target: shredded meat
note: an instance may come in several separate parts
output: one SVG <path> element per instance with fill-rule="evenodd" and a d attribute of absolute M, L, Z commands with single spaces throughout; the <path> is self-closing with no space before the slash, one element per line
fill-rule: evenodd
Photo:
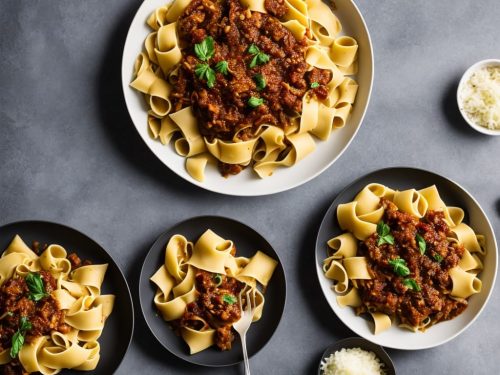
<path fill-rule="evenodd" d="M 254 138 L 262 124 L 271 124 L 285 129 L 293 124 L 292 118 L 302 112 L 302 98 L 313 81 L 320 84 L 312 93 L 323 100 L 328 93 L 325 86 L 331 79 L 331 72 L 315 68 L 307 74 L 308 66 L 305 61 L 306 39 L 297 40 L 288 29 L 281 24 L 279 19 L 285 15 L 287 9 L 284 0 L 265 0 L 264 5 L 269 14 L 251 11 L 243 7 L 238 0 L 192 0 L 178 20 L 178 32 L 183 45 L 181 62 L 175 86 L 170 95 L 174 110 L 179 110 L 191 104 L 197 118 L 200 133 L 210 141 L 216 138 L 228 141 L 244 141 Z M 219 62 L 224 61 L 228 62 L 229 72 L 227 76 L 217 71 L 215 87 L 209 88 L 205 79 L 198 78 L 195 71 L 197 65 L 206 63 L 198 58 L 194 50 L 194 45 L 202 42 L 208 35 L 214 39 L 215 54 L 208 62 L 212 68 Z M 248 52 L 250 45 L 254 45 L 271 58 L 266 63 L 249 67 L 255 56 Z M 238 174 L 245 166 L 229 167 L 220 162 L 219 169 L 223 175 Z M 256 74 L 262 75 L 267 83 L 264 89 L 257 89 Z M 247 103 L 251 97 L 264 99 L 264 103 L 254 108 Z"/>
<path fill-rule="evenodd" d="M 401 323 L 423 328 L 430 319 L 430 325 L 453 318 L 462 313 L 467 306 L 466 299 L 457 300 L 450 297 L 452 286 L 449 270 L 457 265 L 464 252 L 463 245 L 446 240 L 452 235 L 441 211 L 429 211 L 421 220 L 410 214 L 399 211 L 395 204 L 382 198 L 381 203 L 385 210 L 383 221 L 390 227 L 394 240 L 394 246 L 388 243 L 377 245 L 379 235 L 375 233 L 359 244 L 358 254 L 367 258 L 372 280 L 364 280 L 360 283 L 359 288 L 362 305 L 356 309 L 358 314 L 373 311 L 381 312 L 400 319 Z M 415 280 L 421 290 L 413 290 L 404 284 L 404 278 L 395 273 L 389 261 L 398 258 L 404 259 L 411 273 L 407 277 Z M 426 241 L 426 253 L 421 254 L 416 238 L 417 233 Z"/>
<path fill-rule="evenodd" d="M 211 328 L 216 330 L 216 337 L 215 341 L 218 348 L 222 350 L 230 350 L 235 337 L 232 326 L 233 323 L 240 319 L 241 315 L 241 311 L 236 299 L 244 284 L 233 278 L 199 270 L 195 277 L 195 285 L 197 292 L 197 299 L 188 305 L 181 319 L 173 325 L 179 327 L 187 327 L 201 331 Z M 220 277 L 220 285 L 218 282 Z"/>

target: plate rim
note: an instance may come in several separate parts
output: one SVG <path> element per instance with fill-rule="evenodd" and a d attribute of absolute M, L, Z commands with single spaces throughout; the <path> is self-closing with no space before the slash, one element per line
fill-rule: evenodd
<path fill-rule="evenodd" d="M 182 361 L 199 366 L 214 368 L 219 368 L 233 366 L 237 365 L 243 362 L 243 356 L 240 361 L 222 364 L 208 364 L 190 360 L 179 356 L 164 345 L 152 328 L 148 320 L 143 302 L 143 298 L 141 293 L 141 283 L 145 276 L 145 268 L 146 261 L 149 257 L 154 247 L 158 245 L 166 246 L 166 244 L 160 243 L 160 239 L 175 228 L 196 220 L 221 219 L 231 221 L 254 232 L 264 240 L 275 253 L 279 264 L 283 271 L 283 305 L 279 314 L 279 319 L 277 324 L 268 340 L 257 350 L 251 355 L 249 355 L 249 359 L 253 357 L 263 350 L 271 341 L 282 322 L 286 307 L 287 297 L 287 280 L 285 268 L 278 253 L 267 239 L 259 232 L 249 225 L 231 217 L 218 215 L 198 215 L 183 220 L 176 223 L 160 233 L 156 238 L 148 250 L 142 262 L 138 285 L 139 301 L 138 301 L 143 318 L 150 332 L 161 346 L 171 354 Z M 149 274 L 146 279 L 149 280 L 151 276 Z M 168 321 L 164 323 L 168 326 Z"/>
<path fill-rule="evenodd" d="M 375 70 L 374 47 L 368 26 L 359 8 L 354 0 L 340 0 L 349 2 L 355 10 L 366 33 L 368 44 L 367 44 L 370 60 L 370 80 L 366 100 L 366 104 L 359 119 L 359 123 L 357 127 L 350 138 L 342 148 L 339 153 L 315 173 L 288 186 L 275 188 L 269 188 L 262 192 L 256 189 L 249 192 L 230 191 L 218 188 L 219 184 L 215 186 L 208 186 L 204 183 L 196 180 L 188 175 L 184 175 L 174 168 L 172 168 L 163 161 L 141 133 L 132 116 L 128 100 L 127 90 L 130 89 L 128 80 L 131 79 L 125 71 L 125 55 L 131 40 L 133 32 L 132 27 L 140 11 L 148 6 L 150 2 L 157 0 L 144 0 L 138 8 L 130 24 L 125 41 L 123 45 L 121 68 L 121 83 L 123 96 L 129 117 L 137 133 L 149 150 L 162 164 L 179 177 L 188 182 L 205 190 L 224 195 L 233 196 L 263 196 L 275 194 L 287 191 L 298 187 L 309 182 L 319 176 L 329 168 L 341 157 L 351 144 L 362 126 L 370 104 L 371 97 L 375 75 Z M 165 0 L 165 3 L 170 3 L 175 0 Z M 329 142 L 327 140 L 320 142 Z"/>
<path fill-rule="evenodd" d="M 130 302 L 131 326 L 130 335 L 122 356 L 113 372 L 118 371 L 122 364 L 130 349 L 131 343 L 132 343 L 135 330 L 135 314 L 134 303 L 128 282 L 123 271 L 112 255 L 98 242 L 85 233 L 69 225 L 60 223 L 54 221 L 39 219 L 28 219 L 26 220 L 18 220 L 0 224 L 0 232 L 6 227 L 10 226 L 35 224 L 48 225 L 50 226 L 55 225 L 73 231 L 94 243 L 103 251 L 108 255 L 116 267 L 126 287 L 126 291 Z M 74 371 L 71 369 L 62 369 L 60 374 L 64 374 L 67 371 Z"/>
<path fill-rule="evenodd" d="M 363 338 L 375 344 L 388 348 L 407 351 L 420 350 L 433 348 L 444 344 L 456 338 L 470 327 L 477 319 L 481 314 L 487 305 L 492 295 L 495 285 L 498 272 L 498 244 L 495 232 L 491 223 L 483 208 L 472 194 L 460 184 L 452 179 L 433 171 L 409 166 L 391 166 L 370 171 L 357 178 L 351 182 L 336 195 L 331 204 L 327 207 L 316 236 L 315 247 L 315 266 L 318 279 L 318 283 L 325 299 L 331 310 L 343 324 L 353 332 Z M 325 277 L 318 265 L 322 260 L 318 259 L 318 254 L 319 238 L 321 232 L 324 226 L 326 226 L 327 214 L 334 205 L 338 205 L 337 199 L 342 195 L 347 192 L 355 185 L 369 176 L 390 171 L 391 170 L 406 170 L 418 173 L 426 173 L 442 179 L 456 186 L 468 196 L 478 208 L 483 216 L 487 225 L 492 233 L 493 243 L 493 247 L 496 252 L 493 278 L 491 287 L 483 304 L 476 314 L 473 319 L 468 322 L 460 329 L 449 337 L 427 345 L 422 345 L 416 348 L 401 347 L 393 344 L 382 344 L 373 340 L 371 337 L 367 337 L 364 333 L 354 329 L 348 324 L 343 317 L 339 316 L 328 299 L 321 285 L 321 279 Z"/>

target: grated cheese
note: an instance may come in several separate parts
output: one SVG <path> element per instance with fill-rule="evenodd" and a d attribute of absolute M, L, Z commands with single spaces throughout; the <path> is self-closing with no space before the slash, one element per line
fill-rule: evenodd
<path fill-rule="evenodd" d="M 494 130 L 500 130 L 500 66 L 488 66 L 479 69 L 473 73 L 462 88 L 460 95 L 463 108 L 470 120 L 483 127 Z"/>
<path fill-rule="evenodd" d="M 328 357 L 323 359 L 320 366 L 323 375 L 384 375 L 385 373 L 382 369 L 383 365 L 378 358 L 373 352 L 363 350 L 360 348 L 353 348 L 347 349 L 343 348 Z"/>

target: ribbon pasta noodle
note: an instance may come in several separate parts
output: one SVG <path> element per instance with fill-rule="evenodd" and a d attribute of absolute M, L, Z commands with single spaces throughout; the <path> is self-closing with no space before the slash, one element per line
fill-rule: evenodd
<path fill-rule="evenodd" d="M 365 186 L 352 201 L 337 206 L 337 219 L 340 227 L 344 232 L 328 241 L 327 258 L 322 262 L 325 276 L 333 281 L 332 289 L 337 293 L 337 302 L 340 307 L 352 306 L 358 315 L 365 314 L 374 324 L 374 335 L 390 328 L 393 323 L 414 332 L 423 331 L 437 323 L 454 318 L 466 309 L 468 298 L 481 291 L 482 283 L 478 276 L 482 271 L 486 245 L 484 236 L 476 234 L 470 226 L 463 222 L 465 212 L 461 208 L 447 206 L 441 198 L 435 185 L 420 190 L 410 189 L 399 191 L 377 183 L 372 183 Z"/>
<path fill-rule="evenodd" d="M 144 43 L 144 51 L 137 56 L 130 86 L 144 95 L 148 108 L 147 124 L 151 136 L 165 145 L 172 143 L 176 153 L 185 158 L 185 169 L 194 180 L 204 182 L 207 165 L 217 165 L 224 176 L 238 173 L 249 165 L 259 178 L 270 177 L 277 168 L 291 167 L 315 150 L 315 140 L 326 141 L 337 129 L 345 126 L 356 97 L 358 85 L 350 76 L 357 74 L 358 43 L 354 38 L 342 34 L 342 25 L 329 6 L 321 0 L 286 0 L 282 3 L 262 0 L 226 0 L 219 2 L 192 0 L 175 0 L 170 4 L 156 9 L 146 21 L 151 30 Z M 271 76 L 278 71 L 294 69 L 302 78 Z M 197 29 L 189 30 L 181 24 L 185 18 L 190 18 Z M 246 25 L 251 25 L 262 37 L 250 38 Z M 219 8 L 225 17 L 215 20 L 211 19 L 214 8 Z M 234 9 L 237 3 L 236 17 L 226 15 L 227 9 Z M 287 45 L 293 45 L 294 52 L 285 51 Z M 238 38 L 230 37 L 235 28 Z M 193 17 L 194 9 L 202 15 Z M 270 29 L 274 40 L 267 38 Z M 253 53 L 253 60 L 246 57 Z M 271 41 L 262 45 L 264 39 Z M 225 62 L 225 68 L 218 65 Z"/>
<path fill-rule="evenodd" d="M 259 250 L 250 258 L 236 257 L 236 248 L 233 242 L 221 237 L 208 228 L 194 244 L 180 234 L 172 236 L 166 246 L 164 263 L 150 279 L 157 289 L 154 299 L 155 305 L 165 321 L 174 323 L 189 348 L 192 355 L 215 345 L 222 350 L 229 350 L 233 339 L 232 326 L 241 316 L 238 297 L 249 291 L 254 295 L 256 306 L 253 317 L 254 323 L 262 317 L 265 299 L 263 292 L 269 283 L 278 262 Z"/>
<path fill-rule="evenodd" d="M 0 349 L 0 365 L 14 369 L 20 366 L 28 373 L 57 374 L 63 369 L 74 369 L 84 371 L 92 371 L 97 367 L 100 357 L 100 346 L 98 340 L 102 333 L 106 320 L 113 311 L 115 296 L 100 294 L 108 264 L 83 264 L 75 254 L 68 254 L 62 246 L 55 244 L 50 245 L 38 255 L 26 245 L 19 235 L 16 235 L 0 258 L 0 291 L 3 301 L 9 301 L 8 305 L 1 306 L 0 328 L 1 334 Z M 6 333 L 16 331 L 19 336 Z"/>

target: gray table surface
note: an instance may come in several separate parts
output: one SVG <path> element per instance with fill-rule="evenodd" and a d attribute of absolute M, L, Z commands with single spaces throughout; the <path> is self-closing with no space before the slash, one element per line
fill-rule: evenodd
<path fill-rule="evenodd" d="M 224 215 L 246 222 L 263 234 L 279 252 L 288 275 L 288 296 L 284 318 L 269 344 L 250 361 L 254 374 L 314 374 L 322 351 L 334 341 L 354 335 L 331 312 L 318 286 L 313 264 L 314 241 L 320 221 L 331 201 L 349 182 L 370 171 L 389 166 L 412 166 L 431 170 L 457 180 L 479 200 L 497 230 L 500 224 L 500 138 L 482 136 L 469 129 L 460 116 L 455 101 L 456 84 L 467 66 L 481 59 L 500 57 L 499 20 L 500 7 L 497 0 L 469 1 L 403 1 L 397 0 L 357 1 L 371 32 L 375 54 L 375 80 L 372 98 L 364 123 L 355 140 L 341 158 L 318 178 L 298 188 L 277 195 L 253 198 L 228 197 L 208 192 L 193 186 L 173 174 L 151 154 L 134 129 L 127 113 L 121 91 L 120 70 L 122 48 L 128 27 L 140 2 L 136 0 L 35 1 L 23 0 L 3 0 L 0 4 L 0 224 L 26 219 L 44 219 L 68 224 L 91 236 L 112 253 L 126 274 L 136 302 L 139 269 L 148 247 L 162 231 L 187 218 L 202 214 Z M 409 352 L 389 350 L 399 374 L 493 374 L 499 372 L 500 332 L 497 325 L 500 312 L 500 297 L 497 289 L 479 319 L 457 339 L 434 349 Z M 148 330 L 136 305 L 136 328 L 132 344 L 119 370 L 118 374 L 242 374 L 243 367 L 213 369 L 191 366 L 162 350 Z"/>

